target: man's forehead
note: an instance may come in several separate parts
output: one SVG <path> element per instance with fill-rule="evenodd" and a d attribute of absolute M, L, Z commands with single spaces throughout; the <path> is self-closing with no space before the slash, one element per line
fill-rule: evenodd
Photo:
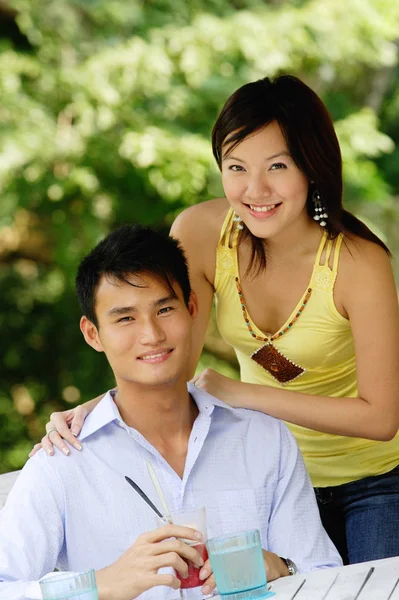
<path fill-rule="evenodd" d="M 118 297 L 133 296 L 138 299 L 141 297 L 146 297 L 150 294 L 165 297 L 178 297 L 182 293 L 178 284 L 172 281 L 168 284 L 162 277 L 151 273 L 141 273 L 139 274 L 127 273 L 119 277 L 112 274 L 103 274 L 100 279 L 96 295 L 96 301 L 102 301 L 109 297 Z"/>

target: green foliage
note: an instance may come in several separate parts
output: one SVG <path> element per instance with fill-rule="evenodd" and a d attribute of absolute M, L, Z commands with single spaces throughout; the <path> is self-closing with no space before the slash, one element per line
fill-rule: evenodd
<path fill-rule="evenodd" d="M 16 0 L 13 4 L 19 36 L 0 39 L 0 190 L 0 334 L 2 341 L 0 393 L 0 472 L 21 466 L 33 441 L 39 440 L 48 413 L 102 392 L 114 383 L 104 358 L 85 346 L 78 329 L 79 313 L 73 290 L 74 275 L 80 258 L 111 228 L 129 220 L 167 228 L 181 208 L 222 193 L 209 142 L 212 123 L 229 93 L 247 81 L 284 72 L 298 74 L 323 96 L 336 122 L 345 160 L 346 204 L 376 224 L 393 241 L 392 221 L 398 211 L 399 169 L 394 143 L 399 140 L 399 80 L 397 68 L 399 17 L 399 3 L 395 0 L 298 0 L 294 2 L 249 0 L 129 0 Z M 202 365 L 210 364 L 230 374 L 229 367 L 204 354 Z M 13 10 L 1 3 L 0 10 Z"/>

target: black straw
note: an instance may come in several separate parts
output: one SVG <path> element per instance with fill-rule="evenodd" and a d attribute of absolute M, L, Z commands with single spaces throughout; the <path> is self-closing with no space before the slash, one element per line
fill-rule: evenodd
<path fill-rule="evenodd" d="M 152 510 L 156 513 L 158 517 L 163 518 L 163 516 L 160 512 L 148 497 L 138 485 L 128 477 L 126 475 L 125 477 L 126 481 L 132 486 L 132 488 L 136 491 Z"/>

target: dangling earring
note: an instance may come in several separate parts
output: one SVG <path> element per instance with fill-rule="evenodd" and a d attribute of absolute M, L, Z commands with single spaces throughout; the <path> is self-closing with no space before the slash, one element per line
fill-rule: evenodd
<path fill-rule="evenodd" d="M 319 222 L 319 226 L 326 227 L 327 223 L 326 219 L 328 218 L 328 214 L 325 207 L 322 202 L 319 192 L 315 188 L 312 195 L 312 200 L 314 204 L 314 209 L 315 213 L 313 217 L 314 220 Z"/>
<path fill-rule="evenodd" d="M 237 223 L 236 228 L 237 230 L 241 230 L 245 227 L 242 225 L 242 221 L 239 215 L 235 212 L 234 213 L 233 221 L 234 221 Z"/>

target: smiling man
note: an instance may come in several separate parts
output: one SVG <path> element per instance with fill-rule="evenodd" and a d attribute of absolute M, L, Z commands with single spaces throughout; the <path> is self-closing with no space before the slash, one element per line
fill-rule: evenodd
<path fill-rule="evenodd" d="M 297 567 L 301 572 L 342 564 L 339 556 L 322 527 L 313 491 L 296 443 L 283 423 L 259 413 L 233 408 L 186 383 L 186 364 L 190 355 L 193 323 L 197 313 L 196 295 L 191 289 L 184 255 L 175 240 L 139 226 L 125 226 L 108 235 L 81 263 L 77 277 L 77 291 L 83 314 L 80 326 L 86 342 L 99 352 L 104 352 L 114 372 L 117 389 L 108 392 L 86 420 L 79 438 L 84 441 L 84 452 L 73 452 L 69 458 L 57 450 L 52 458 L 42 451 L 27 462 L 0 515 L 0 598 L 23 599 L 28 585 L 54 569 L 80 571 L 95 568 L 100 600 L 130 600 L 137 597 L 174 598 L 179 582 L 169 567 L 187 576 L 187 560 L 202 567 L 203 593 L 210 593 L 215 586 L 209 563 L 204 563 L 195 549 L 174 538 L 200 539 L 198 533 L 191 529 L 160 525 L 146 503 L 126 484 L 125 475 L 134 480 L 157 506 L 159 502 L 146 468 L 149 460 L 157 471 L 171 511 L 206 505 L 209 537 L 249 529 L 260 529 L 268 580 L 287 575 Z"/>

